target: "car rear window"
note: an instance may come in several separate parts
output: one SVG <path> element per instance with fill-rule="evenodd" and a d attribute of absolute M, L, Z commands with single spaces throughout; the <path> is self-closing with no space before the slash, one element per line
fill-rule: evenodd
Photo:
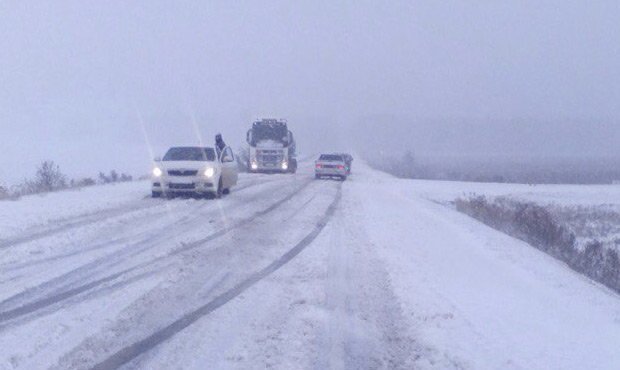
<path fill-rule="evenodd" d="M 324 154 L 320 156 L 319 160 L 330 161 L 343 161 L 343 157 L 339 155 L 336 155 Z"/>

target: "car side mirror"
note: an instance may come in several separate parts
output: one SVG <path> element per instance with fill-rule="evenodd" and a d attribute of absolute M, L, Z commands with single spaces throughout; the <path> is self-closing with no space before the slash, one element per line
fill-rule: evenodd
<path fill-rule="evenodd" d="M 154 158 L 155 163 L 156 162 L 160 162 L 162 160 L 161 157 L 158 156 Z"/>

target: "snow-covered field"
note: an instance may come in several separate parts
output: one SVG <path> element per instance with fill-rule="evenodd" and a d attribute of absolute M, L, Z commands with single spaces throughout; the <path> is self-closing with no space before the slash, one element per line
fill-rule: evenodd
<path fill-rule="evenodd" d="M 315 181 L 307 164 L 295 175 L 242 175 L 239 186 L 223 200 L 155 200 L 148 198 L 148 183 L 132 183 L 31 197 L 14 202 L 0 202 L 0 369 L 91 369 L 135 368 L 146 369 L 265 368 L 298 369 L 348 368 L 595 369 L 620 369 L 620 297 L 579 275 L 543 253 L 453 210 L 449 202 L 464 194 L 510 195 L 534 201 L 572 205 L 620 205 L 620 187 L 532 186 L 398 180 L 357 163 L 348 182 Z"/>
<path fill-rule="evenodd" d="M 490 199 L 497 198 L 505 198 L 521 202 L 530 202 L 543 206 L 553 214 L 560 224 L 567 227 L 577 237 L 577 246 L 582 249 L 588 242 L 599 241 L 607 248 L 613 248 L 620 251 L 620 185 L 532 185 L 510 184 L 497 184 L 462 182 L 418 181 L 410 180 L 411 185 L 404 191 L 435 201 L 448 205 L 458 198 L 467 198 L 473 195 L 484 195 Z"/>
<path fill-rule="evenodd" d="M 405 180 L 411 185 L 405 190 L 420 197 L 438 201 L 449 202 L 459 197 L 477 194 L 495 197 L 503 196 L 519 200 L 530 201 L 541 204 L 592 206 L 620 206 L 620 185 L 541 185 L 488 183 L 437 181 L 415 180 Z"/>
<path fill-rule="evenodd" d="M 142 199 L 149 194 L 145 193 L 147 183 L 143 182 L 128 182 L 104 186 L 97 186 L 73 189 L 66 191 L 24 197 L 18 201 L 4 201 L 0 203 L 0 239 L 5 239 L 12 236 L 27 234 L 28 228 L 34 227 L 55 226 L 60 222 L 74 221 L 78 215 L 82 219 L 97 215 L 101 217 L 101 213 L 114 215 L 115 211 L 120 214 L 133 204 L 137 208 L 150 206 Z"/>

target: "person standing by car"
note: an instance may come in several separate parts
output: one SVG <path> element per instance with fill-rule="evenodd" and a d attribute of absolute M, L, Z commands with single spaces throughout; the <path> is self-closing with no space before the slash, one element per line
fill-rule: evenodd
<path fill-rule="evenodd" d="M 223 151 L 226 147 L 226 146 L 225 142 L 224 142 L 221 134 L 219 132 L 215 137 L 216 148 L 218 156 L 219 157 Z"/>

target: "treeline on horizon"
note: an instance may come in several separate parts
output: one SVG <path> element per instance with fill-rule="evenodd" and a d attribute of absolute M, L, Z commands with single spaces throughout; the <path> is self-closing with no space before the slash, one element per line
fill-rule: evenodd
<path fill-rule="evenodd" d="M 375 168 L 401 178 L 474 182 L 502 183 L 543 184 L 607 184 L 620 183 L 620 159 L 549 159 L 545 160 L 493 158 L 479 159 L 417 158 L 412 151 L 406 151 L 400 155 L 388 154 L 373 154 L 364 156 L 368 164 Z"/>

